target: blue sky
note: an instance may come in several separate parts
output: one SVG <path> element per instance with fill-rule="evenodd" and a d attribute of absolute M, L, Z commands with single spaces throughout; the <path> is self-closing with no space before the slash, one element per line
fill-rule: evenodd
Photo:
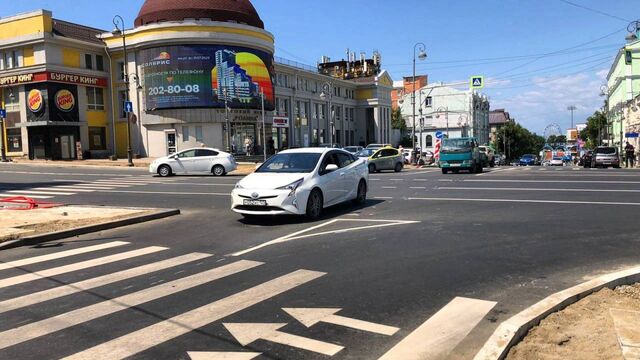
<path fill-rule="evenodd" d="M 566 129 L 570 124 L 570 114 L 566 109 L 568 105 L 577 105 L 576 122 L 582 121 L 597 108 L 602 107 L 602 99 L 598 95 L 606 73 L 618 49 L 623 46 L 628 22 L 640 18 L 637 0 L 356 0 L 295 1 L 289 0 L 252 0 L 269 30 L 275 35 L 277 56 L 313 65 L 323 54 L 335 59 L 344 58 L 346 49 L 371 54 L 373 50 L 381 51 L 384 66 L 396 80 L 410 75 L 414 43 L 425 42 L 429 59 L 418 64 L 418 74 L 428 73 L 431 82 L 449 82 L 466 81 L 471 75 L 483 75 L 490 80 L 490 86 L 483 91 L 491 97 L 492 108 L 506 107 L 520 123 L 540 134 L 548 124 L 555 123 Z M 52 10 L 57 18 L 106 29 L 112 29 L 111 18 L 117 13 L 124 16 L 130 27 L 144 0 L 71 1 L 53 0 L 32 0 L 12 1 L 4 0 L 0 12 L 0 17 L 40 8 Z"/>

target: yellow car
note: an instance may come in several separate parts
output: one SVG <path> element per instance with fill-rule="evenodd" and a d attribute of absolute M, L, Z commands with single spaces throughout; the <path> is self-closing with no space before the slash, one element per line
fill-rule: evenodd
<path fill-rule="evenodd" d="M 378 172 L 384 170 L 392 170 L 396 172 L 402 171 L 404 164 L 404 160 L 403 156 L 398 149 L 390 147 L 384 147 L 374 152 L 368 159 L 368 167 L 370 173 Z"/>

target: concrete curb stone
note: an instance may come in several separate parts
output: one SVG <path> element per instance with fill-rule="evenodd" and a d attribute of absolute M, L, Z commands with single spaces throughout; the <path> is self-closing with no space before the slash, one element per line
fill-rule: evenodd
<path fill-rule="evenodd" d="M 138 215 L 122 219 L 91 225 L 65 230 L 26 237 L 1 243 L 0 250 L 32 245 L 36 245 L 45 242 L 53 241 L 86 234 L 142 223 L 178 215 L 181 213 L 179 209 L 148 209 L 154 210 L 151 214 Z M 143 207 L 138 210 L 145 210 Z"/>
<path fill-rule="evenodd" d="M 623 285 L 627 285 L 640 282 L 640 266 L 601 276 L 589 281 L 551 295 L 500 324 L 481 350 L 475 355 L 474 360 L 501 360 L 506 357 L 510 349 L 522 340 L 532 328 L 536 326 L 549 315 L 559 311 L 604 288 L 613 288 Z"/>

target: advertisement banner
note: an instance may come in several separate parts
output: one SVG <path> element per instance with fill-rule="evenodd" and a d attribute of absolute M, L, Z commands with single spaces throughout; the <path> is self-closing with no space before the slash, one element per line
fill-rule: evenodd
<path fill-rule="evenodd" d="M 261 93 L 264 93 L 266 111 L 273 111 L 275 102 L 273 83 L 273 56 L 263 51 L 238 47 L 214 45 L 190 45 L 188 46 L 169 46 L 142 50 L 140 54 L 143 72 L 146 110 L 150 111 L 162 109 L 197 108 L 224 108 L 225 104 L 232 109 L 261 109 Z"/>

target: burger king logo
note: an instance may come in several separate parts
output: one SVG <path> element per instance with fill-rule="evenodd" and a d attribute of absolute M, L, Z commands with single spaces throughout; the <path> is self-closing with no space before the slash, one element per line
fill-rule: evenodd
<path fill-rule="evenodd" d="M 28 93 L 27 101 L 28 103 L 28 107 L 31 112 L 36 113 L 42 110 L 44 102 L 42 94 L 40 90 L 34 89 Z"/>
<path fill-rule="evenodd" d="M 75 106 L 75 98 L 71 92 L 65 89 L 63 89 L 58 91 L 55 95 L 55 104 L 58 109 L 64 112 L 68 112 L 72 110 Z"/>

